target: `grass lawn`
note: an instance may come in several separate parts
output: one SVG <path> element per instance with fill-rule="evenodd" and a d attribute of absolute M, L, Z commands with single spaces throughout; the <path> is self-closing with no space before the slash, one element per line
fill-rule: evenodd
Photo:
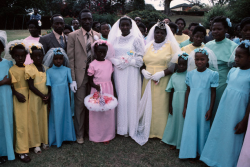
<path fill-rule="evenodd" d="M 168 145 L 164 144 L 160 144 L 160 139 L 150 139 L 148 143 L 141 147 L 130 138 L 126 138 L 122 136 L 116 136 L 116 138 L 109 143 L 111 144 L 105 145 L 102 143 L 94 143 L 89 141 L 85 137 L 85 144 L 81 145 L 76 143 L 70 144 L 63 144 L 61 148 L 57 148 L 53 146 L 48 150 L 41 150 L 43 151 L 40 155 L 36 155 L 31 149 L 30 158 L 31 156 L 32 160 L 28 165 L 31 166 L 87 166 L 115 166 L 119 167 L 124 166 L 142 166 L 148 167 L 152 166 L 163 167 L 207 167 L 204 163 L 198 161 L 195 163 L 191 163 L 187 160 L 182 160 L 178 159 L 178 150 L 170 150 Z M 28 164 L 22 163 L 18 158 L 14 161 L 10 161 L 3 165 L 3 167 L 19 167 L 26 166 Z"/>

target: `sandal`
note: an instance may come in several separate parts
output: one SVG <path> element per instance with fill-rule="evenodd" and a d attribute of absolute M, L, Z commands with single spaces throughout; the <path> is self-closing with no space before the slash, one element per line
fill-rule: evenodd
<path fill-rule="evenodd" d="M 35 146 L 34 151 L 36 154 L 41 154 L 41 152 L 42 152 L 40 147 L 36 147 Z"/>
<path fill-rule="evenodd" d="M 48 150 L 49 149 L 49 145 L 47 144 L 42 144 L 42 146 L 44 150 Z"/>
<path fill-rule="evenodd" d="M 31 158 L 27 155 L 29 154 L 18 154 L 19 159 L 23 162 L 27 163 L 31 161 Z"/>

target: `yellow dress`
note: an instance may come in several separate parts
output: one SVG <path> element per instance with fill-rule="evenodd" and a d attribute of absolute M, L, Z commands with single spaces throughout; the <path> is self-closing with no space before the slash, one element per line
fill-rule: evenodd
<path fill-rule="evenodd" d="M 28 118 L 29 114 L 28 109 L 29 89 L 27 81 L 25 79 L 25 68 L 23 67 L 19 67 L 15 65 L 13 65 L 9 70 L 11 81 L 16 91 L 20 93 L 25 96 L 26 100 L 26 102 L 22 103 L 17 100 L 16 96 L 13 96 L 14 114 L 14 138 L 15 152 L 19 154 L 29 153 L 29 144 L 28 123 Z"/>
<path fill-rule="evenodd" d="M 175 35 L 175 37 L 177 41 L 179 44 L 189 39 L 190 37 L 187 35 L 183 33 L 182 35 Z"/>
<path fill-rule="evenodd" d="M 162 139 L 165 127 L 166 127 L 169 111 L 169 93 L 165 91 L 165 90 L 171 76 L 171 74 L 160 79 L 160 81 L 158 85 L 157 85 L 152 81 L 151 87 L 152 93 L 152 116 L 151 121 L 150 134 L 149 138 L 153 138 L 156 137 Z M 169 63 L 172 57 L 172 51 L 170 43 L 167 43 L 163 45 L 161 49 L 156 52 L 152 50 L 153 44 L 150 47 L 143 57 L 143 60 L 146 66 L 146 70 L 150 72 L 152 75 L 156 73 L 164 70 L 167 69 Z M 142 95 L 144 92 L 147 84 L 149 80 L 148 80 L 144 78 L 142 90 Z"/>
<path fill-rule="evenodd" d="M 193 46 L 193 44 L 190 44 L 186 46 L 181 48 L 181 50 L 187 52 L 185 53 L 189 54 L 195 49 L 200 48 L 204 48 L 205 45 L 204 44 L 200 44 L 202 45 L 198 47 Z"/>
<path fill-rule="evenodd" d="M 29 116 L 28 121 L 29 134 L 30 138 L 29 143 L 30 147 L 37 147 L 41 145 L 41 143 L 48 144 L 48 123 L 47 108 L 47 104 L 44 103 L 40 97 L 36 95 L 30 90 L 29 91 Z M 48 94 L 48 89 L 46 85 L 46 73 L 47 67 L 44 66 L 45 72 L 39 72 L 34 64 L 30 64 L 25 67 L 25 79 L 29 81 L 30 78 L 34 80 L 34 85 L 40 92 L 44 94 Z"/>

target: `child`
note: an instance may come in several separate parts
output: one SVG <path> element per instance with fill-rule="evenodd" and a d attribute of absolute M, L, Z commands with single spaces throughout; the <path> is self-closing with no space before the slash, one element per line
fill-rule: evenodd
<path fill-rule="evenodd" d="M 96 56 L 98 58 L 89 64 L 88 74 L 89 76 L 89 81 L 92 88 L 91 89 L 91 94 L 95 93 L 96 91 L 100 91 L 100 86 L 101 84 L 102 92 L 105 93 L 113 95 L 113 85 L 111 81 L 111 76 L 113 72 L 113 69 L 112 64 L 109 60 L 105 59 L 106 55 L 111 57 L 111 53 L 107 53 L 107 51 L 111 51 L 111 46 L 107 42 L 102 40 L 99 40 L 92 44 L 92 50 Z M 89 140 L 95 142 L 104 142 L 104 144 L 108 144 L 110 140 L 112 140 L 115 136 L 115 114 L 114 110 L 115 109 L 103 112 L 99 112 L 91 111 L 89 113 Z"/>
<path fill-rule="evenodd" d="M 219 81 L 219 85 L 216 89 L 216 99 L 213 110 L 211 119 L 210 121 L 212 126 L 212 123 L 215 115 L 222 95 L 225 89 L 227 84 L 226 81 L 227 75 L 230 69 L 228 66 L 228 62 L 233 52 L 236 48 L 238 45 L 232 41 L 226 38 L 225 35 L 228 31 L 231 26 L 231 24 L 230 19 L 223 16 L 218 16 L 213 19 L 212 26 L 212 34 L 214 38 L 214 40 L 207 43 L 205 46 L 213 51 L 217 58 L 218 64 Z"/>
<path fill-rule="evenodd" d="M 38 43 L 34 43 L 36 44 L 31 44 L 29 47 L 29 52 L 33 61 L 33 64 L 32 64 L 25 66 L 25 78 L 28 82 L 29 88 L 29 97 L 28 101 L 29 105 L 29 115 L 28 119 L 29 137 L 30 137 L 29 144 L 30 147 L 35 147 L 34 152 L 37 153 L 41 153 L 40 145 L 43 143 L 43 148 L 46 149 L 48 148 L 47 143 L 48 145 L 48 128 L 47 105 L 49 98 L 48 89 L 46 85 L 46 73 L 47 67 L 45 67 L 42 63 L 44 55 L 42 44 Z"/>
<path fill-rule="evenodd" d="M 210 120 L 215 99 L 216 93 L 216 88 L 218 85 L 219 77 L 218 72 L 208 69 L 209 64 L 208 63 L 210 57 L 207 50 L 201 48 L 194 50 L 194 56 L 190 53 L 190 59 L 194 59 L 197 69 L 188 72 L 186 78 L 187 89 L 185 97 L 185 101 L 184 105 L 183 116 L 185 118 L 182 136 L 179 157 L 180 159 L 191 158 L 197 158 L 197 152 L 200 156 L 204 146 L 210 129 Z"/>
<path fill-rule="evenodd" d="M 187 53 L 188 54 L 189 54 L 195 49 L 199 48 L 203 48 L 204 46 L 205 45 L 201 42 L 203 42 L 206 35 L 206 29 L 204 27 L 200 26 L 196 26 L 193 31 L 192 36 L 193 43 L 188 45 L 181 48 L 181 50 Z"/>
<path fill-rule="evenodd" d="M 180 145 L 181 141 L 184 119 L 182 115 L 183 110 L 184 106 L 185 94 L 187 88 L 185 82 L 185 80 L 187 72 L 187 68 L 188 54 L 184 52 L 184 53 L 177 55 L 179 56 L 178 61 L 178 67 L 177 72 L 172 75 L 166 89 L 167 92 L 170 92 L 169 104 L 169 114 L 167 123 L 162 140 L 165 144 L 166 143 L 173 146 L 170 147 L 171 150 L 177 149 L 175 148 L 180 149 Z"/>
<path fill-rule="evenodd" d="M 250 109 L 249 104 L 250 82 L 250 44 L 249 39 L 241 42 L 239 46 L 236 50 L 235 58 L 235 62 L 238 68 L 232 68 L 229 72 L 227 78 L 227 86 L 223 94 L 210 132 L 206 143 L 202 153 L 200 159 L 204 162 L 209 166 L 234 167 L 236 166 L 243 142 L 245 131 L 247 127 L 248 118 Z"/>
<path fill-rule="evenodd" d="M 175 22 L 177 25 L 179 30 L 176 33 L 175 37 L 177 41 L 179 44 L 189 39 L 189 36 L 185 34 L 184 35 L 182 31 L 184 30 L 184 29 L 186 25 L 186 23 L 184 19 L 182 18 L 178 18 L 178 20 L 177 18 Z"/>
<path fill-rule="evenodd" d="M 7 40 L 7 36 L 5 31 L 0 31 L 0 83 L 0 100 L 1 98 L 0 105 L 0 144 L 0 165 L 4 163 L 8 160 L 14 160 L 15 158 L 13 147 L 13 102 L 11 86 L 11 80 L 8 73 L 9 69 L 13 66 L 12 62 L 5 59 L 2 59 L 1 56 L 2 53 L 5 49 Z M 4 157 L 7 156 L 7 159 Z"/>
<path fill-rule="evenodd" d="M 16 64 L 10 68 L 9 72 L 10 74 L 11 82 L 13 86 L 13 92 L 14 116 L 15 142 L 15 151 L 18 155 L 19 159 L 23 162 L 27 163 L 31 161 L 31 160 L 28 154 L 29 152 L 29 147 L 30 149 L 29 142 L 30 140 L 28 132 L 29 132 L 28 125 L 29 120 L 28 101 L 29 95 L 28 91 L 29 89 L 27 81 L 25 81 L 25 68 L 24 63 L 28 52 L 23 42 L 24 41 L 16 40 L 9 43 L 9 52 L 12 58 L 15 60 Z"/>
<path fill-rule="evenodd" d="M 107 41 L 110 30 L 110 28 L 108 24 L 104 22 L 105 23 L 101 23 L 100 27 L 101 39 Z"/>
<path fill-rule="evenodd" d="M 63 141 L 75 141 L 76 137 L 73 122 L 71 113 L 70 102 L 69 89 L 68 84 L 73 82 L 71 76 L 71 71 L 68 67 L 64 67 L 68 65 L 68 58 L 65 52 L 62 48 L 51 48 L 46 54 L 43 62 L 45 66 L 52 67 L 48 69 L 46 75 L 47 79 L 46 84 L 51 92 L 51 109 L 49 115 L 49 145 L 56 145 L 57 147 L 61 147 Z"/>

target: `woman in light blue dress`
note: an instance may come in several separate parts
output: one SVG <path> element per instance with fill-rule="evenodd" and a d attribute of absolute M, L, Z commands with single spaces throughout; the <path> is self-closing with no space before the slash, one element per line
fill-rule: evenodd
<path fill-rule="evenodd" d="M 224 92 L 222 97 L 210 132 L 206 143 L 202 153 L 200 159 L 204 162 L 209 166 L 228 167 L 236 167 L 238 159 L 241 149 L 243 143 L 244 135 L 246 130 L 250 107 L 249 103 L 250 83 L 250 42 L 248 41 L 245 43 L 243 43 L 237 48 L 235 56 L 235 62 L 238 68 L 232 68 L 229 72 L 227 78 L 227 87 Z M 249 46 L 246 49 L 245 46 Z"/>
<path fill-rule="evenodd" d="M 215 99 L 216 91 L 216 87 L 218 86 L 219 76 L 218 72 L 211 70 L 207 68 L 208 62 L 208 54 L 206 50 L 200 48 L 195 50 L 195 64 L 197 68 L 187 73 L 186 80 L 187 88 L 183 113 L 183 115 L 185 118 L 180 149 L 179 157 L 180 159 L 191 158 L 197 158 L 197 152 L 200 156 L 202 151 L 209 133 L 210 127 L 210 123 L 209 119 L 211 118 L 212 111 Z"/>
<path fill-rule="evenodd" d="M 46 84 L 51 91 L 51 108 L 49 116 L 49 145 L 56 145 L 57 147 L 61 147 L 63 141 L 75 141 L 76 137 L 72 118 L 70 104 L 69 84 L 72 83 L 71 73 L 70 69 L 62 65 L 64 61 L 67 57 L 63 49 L 59 48 L 53 48 L 49 50 L 44 59 L 45 65 L 51 65 L 46 63 L 48 59 L 53 60 L 53 66 L 49 69 L 47 71 L 46 75 L 47 79 Z"/>
<path fill-rule="evenodd" d="M 11 84 L 11 80 L 9 78 L 8 72 L 10 68 L 13 65 L 12 62 L 5 59 L 2 59 L 1 56 L 0 57 L 0 100 L 0 151 L 0 165 L 5 162 L 7 161 L 3 157 L 3 156 L 7 156 L 8 160 L 14 160 L 15 158 L 13 146 L 13 101 L 12 92 L 10 84 Z M 0 55 L 3 52 L 6 45 L 6 33 L 2 31 L 0 31 Z"/>
<path fill-rule="evenodd" d="M 211 119 L 211 126 L 215 116 L 221 97 L 227 85 L 226 81 L 227 77 L 227 75 L 230 69 L 228 66 L 228 62 L 233 52 L 236 48 L 238 45 L 229 39 L 228 40 L 225 36 L 226 32 L 228 31 L 231 25 L 231 23 L 228 18 L 222 16 L 218 16 L 213 20 L 212 27 L 212 33 L 214 40 L 207 43 L 205 46 L 213 51 L 217 58 L 218 67 L 219 79 L 219 85 L 216 89 L 216 99 Z M 214 71 L 215 69 L 210 68 Z"/>

